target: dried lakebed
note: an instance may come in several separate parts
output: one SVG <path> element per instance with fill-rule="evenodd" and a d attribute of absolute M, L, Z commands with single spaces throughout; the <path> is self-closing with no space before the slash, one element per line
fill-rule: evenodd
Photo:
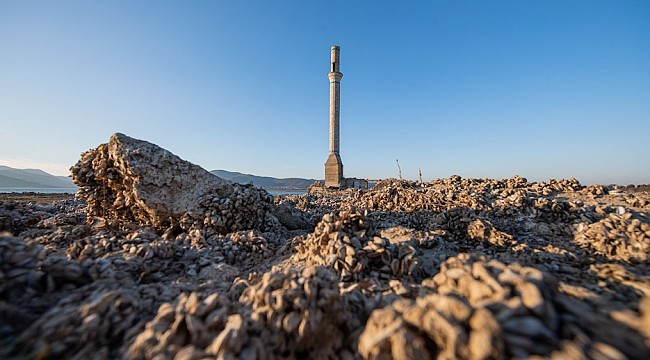
<path fill-rule="evenodd" d="M 257 188 L 213 180 L 207 188 L 183 187 L 204 174 L 168 153 L 158 168 L 158 146 L 115 135 L 108 143 L 86 153 L 72 171 L 80 191 L 76 199 L 45 204 L 6 200 L 0 202 L 0 358 L 153 359 L 338 359 L 491 359 L 506 358 L 645 359 L 650 351 L 650 194 L 596 186 L 582 186 L 574 179 L 531 183 L 520 177 L 498 180 L 449 178 L 423 183 L 387 179 L 368 191 L 323 192 L 314 187 L 307 195 L 270 196 Z M 174 208 L 182 191 L 188 204 Z M 167 174 L 156 173 L 164 164 Z"/>

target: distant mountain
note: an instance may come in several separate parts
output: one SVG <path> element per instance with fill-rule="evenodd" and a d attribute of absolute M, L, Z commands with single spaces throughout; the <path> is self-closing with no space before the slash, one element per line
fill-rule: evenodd
<path fill-rule="evenodd" d="M 6 166 L 0 165 L 0 188 L 39 188 L 43 189 L 50 188 L 65 188 L 70 189 L 76 187 L 70 178 L 63 176 L 55 176 L 41 170 L 35 169 L 17 169 Z M 281 179 L 270 177 L 265 177 L 222 170 L 213 170 L 212 173 L 224 179 L 243 184 L 250 184 L 267 189 L 303 190 L 308 188 L 311 184 L 317 180 L 313 179 L 295 178 L 289 178 Z"/>
<path fill-rule="evenodd" d="M 308 188 L 311 184 L 317 180 L 313 179 L 295 178 L 284 178 L 282 179 L 270 177 L 265 177 L 222 170 L 213 170 L 211 173 L 221 178 L 241 184 L 248 184 L 252 183 L 253 185 L 267 189 L 282 189 L 303 190 Z"/>
<path fill-rule="evenodd" d="M 16 169 L 6 166 L 0 165 L 0 188 L 65 188 L 69 189 L 77 187 L 73 183 L 71 178 L 63 176 L 56 176 L 37 169 Z"/>

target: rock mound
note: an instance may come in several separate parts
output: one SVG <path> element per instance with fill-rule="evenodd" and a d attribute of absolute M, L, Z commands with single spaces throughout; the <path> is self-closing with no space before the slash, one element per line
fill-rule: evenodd
<path fill-rule="evenodd" d="M 650 258 L 650 225 L 634 218 L 632 213 L 626 211 L 622 207 L 615 213 L 608 214 L 607 217 L 597 222 L 587 225 L 583 223 L 577 225 L 577 233 L 575 237 L 575 241 L 582 246 L 593 249 L 596 253 L 613 259 L 620 260 L 647 263 Z"/>
<path fill-rule="evenodd" d="M 222 179 L 154 144 L 115 133 L 108 142 L 84 153 L 78 163 L 71 168 L 74 183 L 79 187 L 78 197 L 87 202 L 87 214 L 111 221 L 133 223 L 153 226 L 157 228 L 179 227 L 186 231 L 197 228 L 223 234 L 234 231 L 261 228 L 273 198 L 265 191 L 249 186 L 237 185 Z"/>
<path fill-rule="evenodd" d="M 182 294 L 175 303 L 164 303 L 160 307 L 155 318 L 146 324 L 144 331 L 140 333 L 130 347 L 128 357 L 132 359 L 175 358 L 261 359 L 268 358 L 298 359 L 303 358 L 334 359 L 345 354 L 352 359 L 355 341 L 345 341 L 362 323 L 359 312 L 353 312 L 353 304 L 363 307 L 363 300 L 350 294 L 343 296 L 339 292 L 337 275 L 331 270 L 323 267 L 308 267 L 302 270 L 289 270 L 265 273 L 258 283 L 245 289 L 238 302 L 231 302 L 216 292 L 202 299 L 197 293 Z"/>
<path fill-rule="evenodd" d="M 335 269 L 344 281 L 358 280 L 364 277 L 387 280 L 393 277 L 407 276 L 413 273 L 417 265 L 414 248 L 409 245 L 396 246 L 389 243 L 387 239 L 381 238 L 369 220 L 355 209 L 351 208 L 347 211 L 326 214 L 316 228 L 313 233 L 309 234 L 304 243 L 297 245 L 294 257 L 299 261 L 305 260 L 308 265 L 324 265 Z"/>
<path fill-rule="evenodd" d="M 359 353 L 366 359 L 488 359 L 544 357 L 549 358 L 598 358 L 623 359 L 629 356 L 636 358 L 643 346 L 630 332 L 597 315 L 574 310 L 565 296 L 559 293 L 555 279 L 535 268 L 472 257 L 465 253 L 449 259 L 442 265 L 440 272 L 433 277 L 422 282 L 421 295 L 413 299 L 400 299 L 385 307 L 376 309 L 372 312 L 359 339 Z M 587 338 L 584 331 L 604 332 L 607 326 L 615 327 L 617 332 L 624 335 L 605 338 Z M 586 325 L 580 323 L 584 316 L 591 317 L 591 329 L 580 329 Z M 626 347 L 625 342 L 632 346 Z"/>

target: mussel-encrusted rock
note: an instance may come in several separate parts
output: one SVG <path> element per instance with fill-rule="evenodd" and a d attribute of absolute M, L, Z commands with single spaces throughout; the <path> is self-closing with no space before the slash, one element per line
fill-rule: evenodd
<path fill-rule="evenodd" d="M 371 277 L 386 280 L 392 277 L 410 276 L 417 267 L 417 260 L 415 256 L 415 249 L 409 245 L 393 245 L 386 239 L 382 238 L 368 219 L 356 209 L 351 208 L 346 211 L 326 214 L 316 228 L 313 233 L 309 234 L 304 243 L 296 245 L 296 252 L 294 256 L 295 260 L 305 260 L 308 265 L 323 265 L 334 268 L 345 281 L 358 280 L 363 277 Z"/>
<path fill-rule="evenodd" d="M 331 270 L 323 267 L 308 267 L 302 270 L 291 270 L 265 273 L 257 284 L 247 287 L 238 302 L 230 302 L 215 292 L 203 298 L 196 293 L 181 294 L 174 304 L 166 302 L 160 306 L 154 319 L 148 322 L 130 346 L 127 357 L 131 359 L 185 358 L 188 353 L 195 354 L 200 358 L 235 359 L 299 359 L 303 358 L 334 359 L 347 354 L 351 359 L 354 349 L 355 341 L 345 342 L 349 338 L 354 338 L 363 322 L 363 300 L 357 292 L 343 294 L 339 292 L 337 275 Z"/>
<path fill-rule="evenodd" d="M 647 263 L 650 258 L 650 224 L 634 218 L 632 213 L 626 212 L 624 208 L 619 208 L 618 213 L 614 213 L 610 214 L 605 218 L 597 222 L 587 225 L 580 223 L 576 227 L 575 241 L 579 244 L 584 247 L 593 249 L 597 254 L 606 256 L 613 259 L 634 262 Z"/>
<path fill-rule="evenodd" d="M 196 228 L 204 228 L 220 233 L 263 227 L 266 212 L 270 209 L 272 198 L 266 191 L 250 186 L 237 185 L 222 179 L 154 144 L 117 133 L 112 136 L 107 144 L 103 144 L 84 153 L 78 163 L 71 168 L 74 183 L 79 186 L 78 196 L 87 202 L 88 215 L 100 217 L 113 221 L 133 222 L 158 227 L 179 226 L 185 230 Z"/>

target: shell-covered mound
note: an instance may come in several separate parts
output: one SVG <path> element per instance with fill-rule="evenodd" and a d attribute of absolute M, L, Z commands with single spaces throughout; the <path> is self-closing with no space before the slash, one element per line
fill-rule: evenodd
<path fill-rule="evenodd" d="M 369 220 L 355 209 L 351 207 L 348 211 L 326 214 L 313 232 L 306 238 L 304 242 L 296 246 L 295 258 L 299 261 L 303 260 L 310 265 L 324 265 L 335 269 L 344 281 L 359 280 L 364 277 L 387 280 L 391 278 L 411 275 L 416 268 L 415 249 L 409 245 L 401 245 L 397 246 L 390 244 L 388 240 L 380 237 Z"/>
<path fill-rule="evenodd" d="M 577 227 L 578 232 L 575 238 L 576 242 L 586 247 L 594 249 L 598 254 L 620 260 L 639 262 L 648 262 L 650 259 L 650 224 L 641 222 L 639 219 L 632 219 L 632 214 L 628 212 L 623 208 L 619 208 L 616 213 L 612 213 L 602 220 L 588 225 L 580 224 Z"/>
<path fill-rule="evenodd" d="M 458 176 L 453 176 L 447 179 L 438 179 L 427 183 L 403 180 L 388 179 L 379 182 L 372 189 L 360 196 L 352 197 L 351 205 L 374 211 L 392 211 L 399 212 L 429 210 L 434 211 L 446 210 L 458 206 L 464 206 L 474 209 L 485 209 L 493 197 L 512 197 L 521 196 L 527 193 L 538 193 L 544 196 L 559 192 L 572 192 L 580 190 L 582 187 L 576 179 L 562 180 L 552 180 L 546 183 L 538 183 L 531 186 L 526 179 L 518 176 L 507 179 L 498 180 L 488 179 L 464 179 Z"/>
<path fill-rule="evenodd" d="M 84 153 L 78 163 L 71 168 L 74 183 L 79 186 L 78 197 L 87 202 L 87 214 L 116 222 L 130 222 L 162 228 L 172 226 L 179 226 L 185 230 L 204 227 L 210 231 L 224 234 L 232 231 L 262 228 L 273 198 L 266 191 L 250 186 L 239 185 L 226 181 L 154 144 L 117 133 L 112 136 L 107 144 L 103 144 Z"/>
<path fill-rule="evenodd" d="M 206 177 L 215 187 L 204 185 L 173 212 L 173 189 L 160 185 L 161 196 L 153 196 L 156 188 L 146 188 L 148 172 L 136 176 L 122 157 L 161 165 L 173 156 L 161 151 L 158 164 L 151 156 L 112 156 L 107 143 L 104 150 L 88 152 L 84 172 L 84 200 L 43 205 L 17 202 L 0 202 L 0 226 L 11 233 L 0 234 L 0 358 L 7 359 L 381 359 L 502 359 L 506 358 L 645 359 L 650 351 L 650 271 L 647 254 L 650 194 L 596 186 L 582 188 L 576 180 L 555 180 L 533 184 L 520 177 L 499 180 L 448 178 L 425 183 L 389 180 L 368 191 L 351 190 L 275 198 L 271 211 L 262 191 Z M 235 196 L 248 190 L 261 196 L 248 204 Z M 97 180 L 93 161 L 111 163 Z M 128 196 L 130 211 L 118 204 Z M 250 205 L 270 214 L 245 209 Z"/>
<path fill-rule="evenodd" d="M 215 292 L 205 297 L 194 292 L 188 295 L 182 294 L 175 303 L 164 303 L 159 308 L 156 317 L 145 325 L 145 330 L 139 334 L 130 347 L 128 357 L 134 359 L 172 358 L 184 358 L 190 354 L 192 358 L 243 359 L 283 358 L 298 359 L 304 358 L 331 359 L 347 356 L 351 359 L 356 351 L 356 337 L 365 319 L 364 300 L 358 292 L 339 293 L 338 278 L 332 270 L 322 267 L 307 267 L 302 270 L 289 270 L 265 273 L 258 283 L 245 289 L 239 300 L 233 302 Z"/>
<path fill-rule="evenodd" d="M 647 347 L 640 336 L 629 329 L 598 314 L 586 314 L 584 309 L 573 308 L 570 299 L 559 293 L 555 278 L 534 268 L 521 266 L 517 264 L 506 265 L 498 261 L 475 258 L 466 253 L 447 260 L 435 276 L 422 282 L 421 295 L 414 299 L 400 299 L 387 306 L 373 311 L 359 340 L 359 351 L 365 359 L 391 358 L 396 359 L 490 359 L 543 357 L 562 358 L 639 358 Z M 616 336 L 585 336 L 590 332 L 604 333 L 616 330 Z M 591 317 L 591 321 L 583 321 L 579 316 Z"/>

